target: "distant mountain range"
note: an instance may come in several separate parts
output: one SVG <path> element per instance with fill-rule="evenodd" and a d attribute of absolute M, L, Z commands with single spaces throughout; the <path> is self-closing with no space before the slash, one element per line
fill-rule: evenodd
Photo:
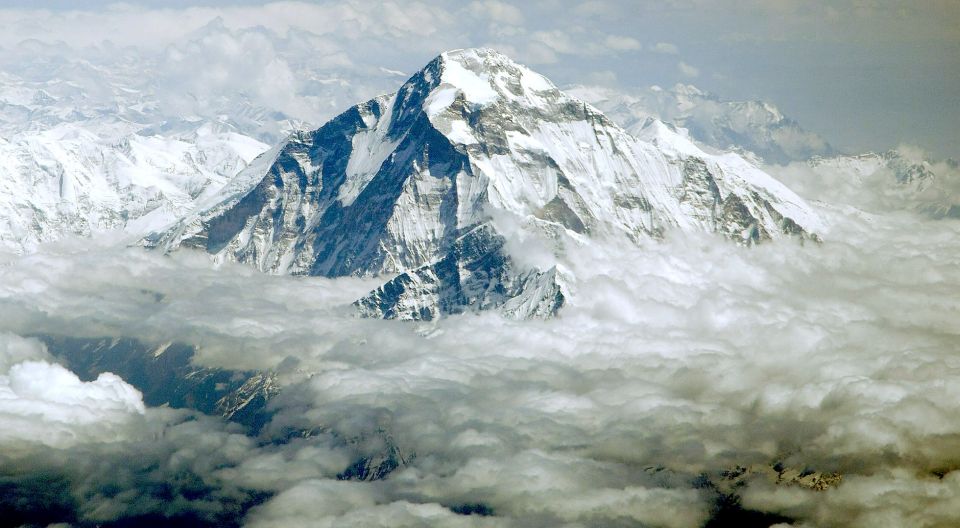
<path fill-rule="evenodd" d="M 29 251 L 38 244 L 71 235 L 91 236 L 101 231 L 114 229 L 142 233 L 168 225 L 189 212 L 195 200 L 217 190 L 265 149 L 266 145 L 246 136 L 230 132 L 213 132 L 209 126 L 201 126 L 191 134 L 171 137 L 147 136 L 131 133 L 112 142 L 74 124 L 65 124 L 34 134 L 20 134 L 8 139 L 0 139 L 0 248 L 18 252 Z"/>
<path fill-rule="evenodd" d="M 767 163 L 782 164 L 805 160 L 815 156 L 828 157 L 839 154 L 826 140 L 814 133 L 805 130 L 795 121 L 783 115 L 777 107 L 770 103 L 758 101 L 724 101 L 691 85 L 677 84 L 673 88 L 665 89 L 655 86 L 643 90 L 621 91 L 599 87 L 577 86 L 568 89 L 569 93 L 596 106 L 631 133 L 638 133 L 652 117 L 686 129 L 692 139 L 715 148 L 755 154 Z"/>
<path fill-rule="evenodd" d="M 38 244 L 72 236 L 91 236 L 107 230 L 125 230 L 136 237 L 173 221 L 193 208 L 193 201 L 217 190 L 258 155 L 315 119 L 318 124 L 359 98 L 358 94 L 375 93 L 398 77 L 394 72 L 372 68 L 331 72 L 310 61 L 315 50 L 305 36 L 297 34 L 282 37 L 262 28 L 232 31 L 216 19 L 179 44 L 155 53 L 133 48 L 116 48 L 107 42 L 80 52 L 61 45 L 28 40 L 0 55 L 0 75 L 0 252 L 32 252 Z M 288 73 L 297 80 L 292 92 L 281 99 L 253 89 L 279 73 L 265 70 L 264 57 L 229 57 L 230 43 L 251 39 L 272 50 L 270 57 L 286 58 L 298 68 Z M 212 61 L 230 74 L 229 84 L 207 74 L 204 66 Z M 311 112 L 292 114 L 291 101 Z"/>

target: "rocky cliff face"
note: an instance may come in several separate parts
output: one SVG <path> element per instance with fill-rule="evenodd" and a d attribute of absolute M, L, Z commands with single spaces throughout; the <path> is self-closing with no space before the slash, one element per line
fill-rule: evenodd
<path fill-rule="evenodd" d="M 170 229 L 147 237 L 147 245 L 170 251 L 183 246 L 203 249 L 221 259 L 245 262 L 265 272 L 332 276 L 396 275 L 381 287 L 356 303 L 364 314 L 391 318 L 424 319 L 471 310 L 498 309 L 518 318 L 552 316 L 565 301 L 562 246 L 613 237 L 641 240 L 673 230 L 717 232 L 744 244 L 794 235 L 815 236 L 819 221 L 799 196 L 736 154 L 710 156 L 665 124 L 652 120 L 632 136 L 591 106 L 562 92 L 544 77 L 491 50 L 457 50 L 440 55 L 392 94 L 355 106 L 313 132 L 298 133 L 257 160 L 218 197 Z M 530 262 L 522 241 L 535 241 L 552 248 L 554 260 Z"/>

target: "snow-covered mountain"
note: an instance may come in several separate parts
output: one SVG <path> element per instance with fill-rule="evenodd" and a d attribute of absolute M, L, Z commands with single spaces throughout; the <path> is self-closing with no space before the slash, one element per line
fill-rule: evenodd
<path fill-rule="evenodd" d="M 316 36 L 304 31 L 281 35 L 264 28 L 229 29 L 217 18 L 182 41 L 161 50 L 115 46 L 108 41 L 82 50 L 30 40 L 0 52 L 0 252 L 31 252 L 38 244 L 70 236 L 89 236 L 100 231 L 122 229 L 141 235 L 184 215 L 193 207 L 193 201 L 217 190 L 262 151 L 286 138 L 291 131 L 325 121 L 349 104 L 397 84 L 397 73 L 371 65 L 344 65 L 317 54 Z"/>
<path fill-rule="evenodd" d="M 649 118 L 659 119 L 686 129 L 694 140 L 721 150 L 737 150 L 755 154 L 768 163 L 782 164 L 809 159 L 814 156 L 832 156 L 837 153 L 823 138 L 800 127 L 797 122 L 783 115 L 779 109 L 771 103 L 759 101 L 725 101 L 692 85 L 678 84 L 672 88 L 665 89 L 655 86 L 646 89 L 627 92 L 592 86 L 576 86 L 568 89 L 569 93 L 594 105 L 630 132 L 639 132 Z"/>
<path fill-rule="evenodd" d="M 909 186 L 916 190 L 922 190 L 933 184 L 937 177 L 930 162 L 923 159 L 912 159 L 897 150 L 890 150 L 882 153 L 866 153 L 852 156 L 816 157 L 809 160 L 808 164 L 812 167 L 817 168 L 821 167 L 834 169 L 850 177 L 852 181 L 861 183 L 880 171 L 889 171 L 892 183 Z"/>
<path fill-rule="evenodd" d="M 852 205 L 858 208 L 877 213 L 895 210 L 914 210 L 936 218 L 949 217 L 960 217 L 960 165 L 954 160 L 935 161 L 928 159 L 925 153 L 914 147 L 903 146 L 881 153 L 868 153 L 852 156 L 816 157 L 806 161 L 771 169 L 781 178 L 806 197 Z"/>
<path fill-rule="evenodd" d="M 315 58 L 309 33 L 280 36 L 262 28 L 231 30 L 216 20 L 177 45 L 157 53 L 105 44 L 79 53 L 61 46 L 28 41 L 0 54 L 0 206 L 0 251 L 20 253 L 32 251 L 38 244 L 70 236 L 90 236 L 101 231 L 123 229 L 138 235 L 188 213 L 196 200 L 206 198 L 217 190 L 268 144 L 280 142 L 293 130 L 328 119 L 337 108 L 396 83 L 398 72 L 374 67 L 336 66 Z M 611 106 L 612 115 L 640 134 L 646 115 L 643 104 Z M 711 114 L 712 98 L 688 96 L 683 115 L 665 111 L 665 102 L 656 114 L 666 118 Z M 231 72 L 231 85 L 203 74 L 210 60 Z M 606 110 L 606 101 L 628 101 L 632 97 L 596 92 L 588 98 Z M 235 57 L 235 49 L 272 50 L 270 54 Z M 275 79 L 285 79 L 286 94 L 273 84 Z M 193 78 L 183 78 L 183 70 L 197 72 Z M 626 107 L 635 114 L 620 115 Z M 675 119 L 688 127 L 690 120 Z"/>
<path fill-rule="evenodd" d="M 17 134 L 8 139 L 0 139 L 0 249 L 16 253 L 30 252 L 39 243 L 56 240 L 68 235 L 88 236 L 101 231 L 122 229 L 134 234 L 142 235 L 172 222 L 190 212 L 194 200 L 216 191 L 268 147 L 254 139 L 231 132 L 214 132 L 208 123 L 188 134 L 171 136 L 149 136 L 133 133 L 103 137 L 87 127 L 66 123 L 42 131 Z"/>
<path fill-rule="evenodd" d="M 205 201 L 196 213 L 164 232 L 149 236 L 146 244 L 170 250 L 182 247 L 200 248 L 222 259 L 241 261 L 267 272 L 333 276 L 356 275 L 397 275 L 357 303 L 365 314 L 390 318 L 430 319 L 446 313 L 496 308 L 519 318 L 553 315 L 564 302 L 567 276 L 560 255 L 564 246 L 609 238 L 643 239 L 662 235 L 667 230 L 716 232 L 745 243 L 793 235 L 813 236 L 820 227 L 816 214 L 788 188 L 736 154 L 708 155 L 662 122 L 651 121 L 633 137 L 593 107 L 557 89 L 549 80 L 490 49 L 471 49 L 443 53 L 410 78 L 398 91 L 353 107 L 315 131 L 298 133 L 261 157 L 227 186 L 220 198 Z"/>

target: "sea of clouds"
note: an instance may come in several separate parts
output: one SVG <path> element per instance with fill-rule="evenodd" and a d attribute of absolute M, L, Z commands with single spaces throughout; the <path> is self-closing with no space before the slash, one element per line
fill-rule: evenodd
<path fill-rule="evenodd" d="M 613 241 L 572 249 L 563 260 L 576 278 L 562 315 L 550 321 L 512 321 L 493 314 L 450 317 L 430 325 L 355 318 L 348 303 L 376 285 L 376 280 L 265 276 L 240 265 L 213 266 L 206 256 L 184 252 L 166 257 L 112 240 L 68 241 L 47 246 L 37 254 L 4 260 L 0 271 L 0 509 L 18 512 L 8 524 L 65 522 L 83 526 L 134 519 L 140 524 L 280 526 L 701 526 L 716 517 L 726 494 L 735 493 L 740 507 L 792 526 L 952 526 L 960 517 L 960 262 L 960 221 L 934 218 L 910 203 L 868 213 L 839 199 L 877 191 L 868 185 L 817 207 L 829 225 L 821 244 L 790 241 L 743 247 L 713 236 L 674 234 L 636 246 Z M 276 371 L 283 390 L 268 404 L 273 419 L 257 432 L 188 409 L 148 408 L 135 388 L 110 373 L 85 382 L 63 367 L 35 336 L 132 337 L 152 344 L 176 340 L 197 346 L 198 366 Z M 337 479 L 360 457 L 374 458 L 392 448 L 404 462 L 384 480 L 368 482 Z M 825 490 L 775 482 L 767 469 L 775 466 L 843 477 Z M 750 469 L 735 482 L 725 473 L 739 466 Z"/>

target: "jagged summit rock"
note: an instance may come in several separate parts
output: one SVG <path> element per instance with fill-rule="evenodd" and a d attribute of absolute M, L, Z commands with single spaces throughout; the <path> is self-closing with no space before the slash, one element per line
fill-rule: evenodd
<path fill-rule="evenodd" d="M 398 274 L 395 278 L 356 303 L 364 314 L 391 318 L 426 319 L 467 310 L 500 309 L 517 318 L 554 315 L 565 301 L 563 264 L 534 264 L 518 253 L 513 240 L 530 237 L 546 241 L 559 251 L 565 241 L 584 243 L 614 235 L 637 240 L 661 235 L 666 230 L 717 232 L 746 243 L 792 235 L 806 236 L 819 230 L 818 219 L 799 196 L 736 154 L 710 156 L 664 124 L 653 120 L 634 138 L 591 106 L 562 92 L 551 81 L 491 49 L 467 49 L 442 53 L 395 92 L 355 106 L 315 131 L 297 133 L 250 165 L 220 196 L 166 231 L 148 237 L 146 244 L 168 250 L 183 246 L 203 249 L 219 258 L 248 263 L 265 272 L 328 276 Z"/>

